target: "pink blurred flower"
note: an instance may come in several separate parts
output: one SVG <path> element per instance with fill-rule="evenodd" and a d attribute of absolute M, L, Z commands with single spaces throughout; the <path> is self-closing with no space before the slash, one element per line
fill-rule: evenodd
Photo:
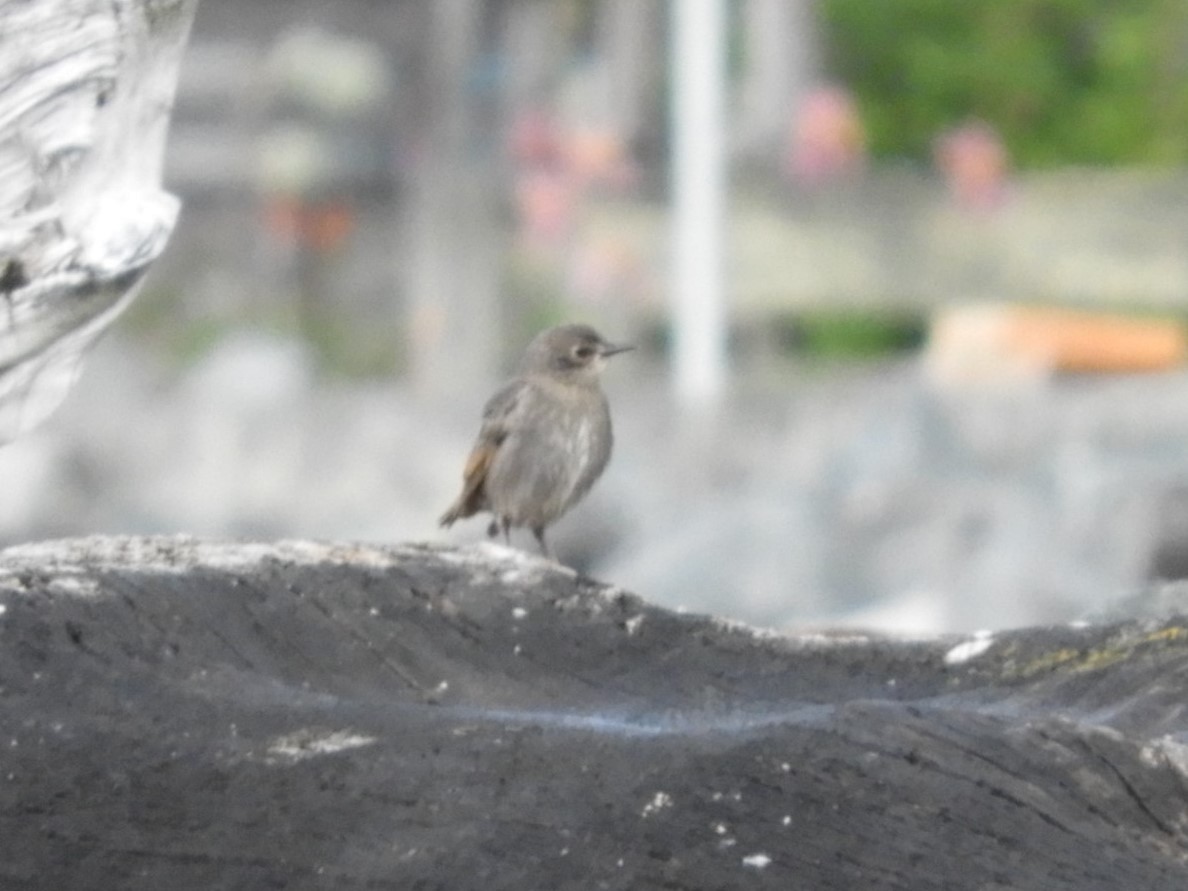
<path fill-rule="evenodd" d="M 866 136 L 855 102 L 847 90 L 838 86 L 824 86 L 813 91 L 804 100 L 792 123 L 788 167 L 793 178 L 802 184 L 814 187 L 861 169 L 865 162 Z"/>
<path fill-rule="evenodd" d="M 552 116 L 547 111 L 540 109 L 528 109 L 516 116 L 511 125 L 509 137 L 509 148 L 512 159 L 519 166 L 540 167 L 556 165 L 560 160 L 562 152 L 561 145 L 562 139 L 560 130 Z"/>
<path fill-rule="evenodd" d="M 979 120 L 971 121 L 942 133 L 935 142 L 933 151 L 934 161 L 944 178 L 951 194 L 959 205 L 974 209 L 988 209 L 999 205 L 1004 198 L 1009 164 L 1008 153 L 999 134 L 991 125 Z"/>
<path fill-rule="evenodd" d="M 610 128 L 565 126 L 548 109 L 528 109 L 516 117 L 508 134 L 508 150 L 513 166 L 515 210 L 519 236 L 530 248 L 547 250 L 566 246 L 585 202 L 596 190 L 626 191 L 638 185 L 639 173 L 624 137 Z"/>
<path fill-rule="evenodd" d="M 529 169 L 516 174 L 515 191 L 516 214 L 519 224 L 521 237 L 532 247 L 545 248 L 564 243 L 573 231 L 576 216 L 578 197 L 573 178 L 561 170 Z"/>

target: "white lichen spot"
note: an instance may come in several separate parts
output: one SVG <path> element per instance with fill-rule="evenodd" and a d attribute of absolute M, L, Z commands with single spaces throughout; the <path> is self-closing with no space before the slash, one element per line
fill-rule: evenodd
<path fill-rule="evenodd" d="M 432 692 L 436 694 L 441 694 L 445 692 L 449 689 L 449 682 L 446 680 L 441 680 L 436 686 Z"/>
<path fill-rule="evenodd" d="M 512 615 L 515 620 L 523 620 L 528 615 L 528 611 L 524 607 L 517 606 L 512 609 Z"/>
<path fill-rule="evenodd" d="M 49 584 L 50 589 L 55 593 L 86 598 L 98 596 L 100 589 L 96 580 L 76 575 L 63 575 L 52 579 Z"/>
<path fill-rule="evenodd" d="M 662 791 L 658 791 L 649 802 L 647 802 L 641 812 L 641 816 L 646 818 L 664 809 L 672 807 L 673 803 L 671 796 L 667 793 Z"/>
<path fill-rule="evenodd" d="M 456 564 L 465 564 L 484 570 L 505 585 L 529 585 L 549 575 L 561 575 L 576 578 L 577 572 L 552 561 L 520 549 L 493 542 L 486 541 L 467 548 L 454 551 L 442 551 L 439 556 Z"/>
<path fill-rule="evenodd" d="M 184 536 L 97 536 L 16 546 L 5 550 L 5 562 L 10 570 L 25 566 L 62 573 L 90 576 L 97 570 L 114 568 L 140 573 L 186 573 L 198 565 L 206 569 L 231 573 L 247 571 L 266 561 L 279 561 L 300 565 L 317 565 L 327 563 L 346 563 L 387 568 L 421 553 L 415 548 L 328 544 L 301 540 L 285 540 L 264 544 L 207 542 Z M 81 590 L 83 594 L 99 593 L 99 588 Z M 441 551 L 440 558 L 447 561 L 450 551 Z"/>
<path fill-rule="evenodd" d="M 520 655 L 522 652 L 522 648 L 520 644 L 516 644 L 513 648 L 513 655 Z"/>
<path fill-rule="evenodd" d="M 830 649 L 851 646 L 864 646 L 871 642 L 871 637 L 865 634 L 840 632 L 827 634 L 807 632 L 798 634 L 788 637 L 792 642 L 807 649 Z"/>
<path fill-rule="evenodd" d="M 629 636 L 634 636 L 638 631 L 643 621 L 644 617 L 642 613 L 624 621 L 624 628 Z"/>
<path fill-rule="evenodd" d="M 2 616 L 7 610 L 7 605 L 5 604 L 0 603 L 0 616 Z"/>
<path fill-rule="evenodd" d="M 742 864 L 746 867 L 761 870 L 766 868 L 771 862 L 771 857 L 764 853 L 754 853 L 746 856 L 742 858 Z"/>
<path fill-rule="evenodd" d="M 375 737 L 344 731 L 321 731 L 310 729 L 303 729 L 292 733 L 278 737 L 272 741 L 266 752 L 269 760 L 294 763 L 314 757 L 334 754 L 343 751 L 368 745 L 375 743 Z"/>
<path fill-rule="evenodd" d="M 788 639 L 790 635 L 775 628 L 755 626 L 738 620 L 716 616 L 712 618 L 712 623 L 718 628 L 729 633 L 738 633 L 747 635 L 757 640 Z"/>
<path fill-rule="evenodd" d="M 716 834 L 720 835 L 724 835 L 728 831 L 725 823 L 720 821 L 713 823 L 713 829 Z"/>
<path fill-rule="evenodd" d="M 373 606 L 374 607 L 369 608 L 369 616 L 376 617 L 380 615 L 380 612 L 378 608 Z"/>
<path fill-rule="evenodd" d="M 1153 767 L 1162 767 L 1166 764 L 1170 766 L 1182 776 L 1188 778 L 1188 746 L 1169 735 L 1164 736 L 1145 745 L 1141 751 L 1141 757 L 1146 764 Z"/>
<path fill-rule="evenodd" d="M 957 665 L 971 660 L 979 656 L 991 647 L 994 642 L 993 633 L 987 630 L 976 631 L 972 638 L 953 647 L 944 655 L 944 663 L 948 665 Z"/>
<path fill-rule="evenodd" d="M 781 771 L 785 773 L 791 773 L 791 766 L 789 762 L 782 762 L 780 766 Z"/>
<path fill-rule="evenodd" d="M 790 815 L 784 815 L 781 822 L 783 826 L 787 826 L 791 825 L 792 819 Z"/>

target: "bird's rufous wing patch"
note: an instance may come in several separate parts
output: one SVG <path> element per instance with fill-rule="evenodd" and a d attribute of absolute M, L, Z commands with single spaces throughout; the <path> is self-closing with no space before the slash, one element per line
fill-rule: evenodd
<path fill-rule="evenodd" d="M 487 507 L 484 485 L 487 473 L 500 447 L 512 427 L 524 388 L 523 381 L 516 381 L 497 392 L 489 401 L 484 409 L 483 422 L 476 442 L 467 459 L 463 474 L 463 488 L 461 494 L 440 520 L 441 525 L 448 526 L 457 520 L 474 515 Z"/>

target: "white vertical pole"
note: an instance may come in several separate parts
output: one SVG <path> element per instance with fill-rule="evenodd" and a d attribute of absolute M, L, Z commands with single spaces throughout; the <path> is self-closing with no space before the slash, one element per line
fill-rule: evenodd
<path fill-rule="evenodd" d="M 673 316 L 674 382 L 678 401 L 687 408 L 705 409 L 714 407 L 723 389 L 726 370 L 723 250 L 725 195 L 724 109 L 726 25 L 724 0 L 671 0 L 672 20 L 671 60 L 673 152 L 673 258 L 671 306 Z"/>

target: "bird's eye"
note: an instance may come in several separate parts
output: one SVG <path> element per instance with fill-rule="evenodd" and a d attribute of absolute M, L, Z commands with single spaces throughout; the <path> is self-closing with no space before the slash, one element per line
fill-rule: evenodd
<path fill-rule="evenodd" d="M 575 356 L 579 359 L 586 360 L 593 356 L 595 352 L 594 348 L 588 345 L 584 345 L 576 348 L 574 352 Z"/>

